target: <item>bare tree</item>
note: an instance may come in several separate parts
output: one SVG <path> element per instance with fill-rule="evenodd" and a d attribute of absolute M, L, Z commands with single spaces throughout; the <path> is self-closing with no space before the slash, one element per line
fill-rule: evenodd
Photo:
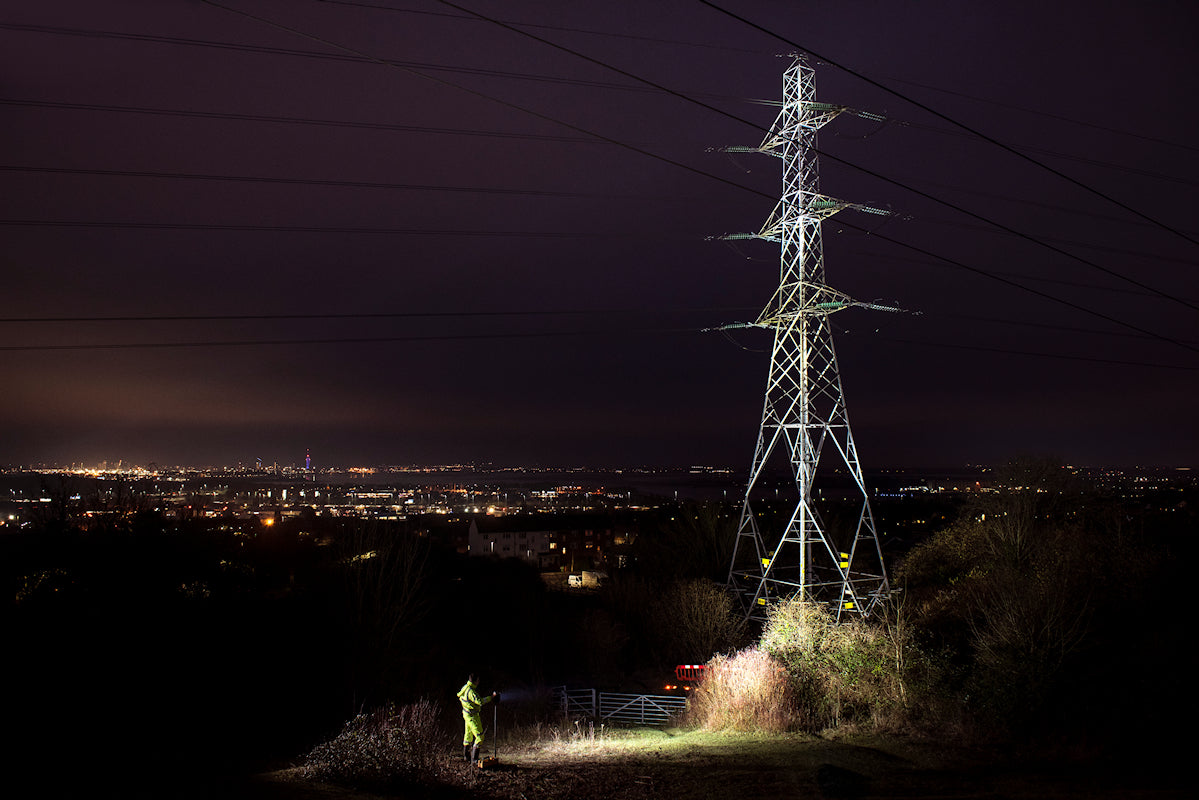
<path fill-rule="evenodd" d="M 425 540 L 401 526 L 386 524 L 376 520 L 359 519 L 347 524 L 339 538 L 337 566 L 341 574 L 355 656 L 350 668 L 356 694 L 378 680 L 394 654 L 400 650 L 406 634 L 429 610 L 426 595 L 428 576 L 428 550 Z"/>

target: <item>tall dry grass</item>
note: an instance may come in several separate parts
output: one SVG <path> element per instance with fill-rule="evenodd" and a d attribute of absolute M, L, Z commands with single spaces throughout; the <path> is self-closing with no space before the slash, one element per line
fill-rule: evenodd
<path fill-rule="evenodd" d="M 782 732 L 794 727 L 794 699 L 789 678 L 783 665 L 762 649 L 748 648 L 731 655 L 718 655 L 708 663 L 704 679 L 696 686 L 684 723 L 708 730 L 724 730 Z"/>

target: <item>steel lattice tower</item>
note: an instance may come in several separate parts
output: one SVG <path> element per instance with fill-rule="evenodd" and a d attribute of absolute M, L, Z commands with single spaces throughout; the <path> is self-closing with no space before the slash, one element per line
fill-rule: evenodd
<path fill-rule="evenodd" d="M 829 322 L 829 315 L 850 305 L 884 308 L 871 303 L 859 303 L 826 286 L 821 234 L 821 220 L 845 208 L 874 213 L 888 213 L 820 195 L 816 147 L 816 131 L 846 108 L 815 102 L 814 72 L 800 56 L 784 73 L 782 111 L 760 146 L 751 150 L 780 157 L 783 163 L 782 194 L 778 204 L 756 237 L 781 244 L 780 286 L 753 326 L 774 330 L 773 347 L 760 429 L 741 513 L 728 582 L 742 597 L 748 617 L 763 618 L 770 603 L 798 593 L 831 609 L 839 621 L 846 614 L 868 614 L 890 591 L 867 491 L 848 419 Z M 800 497 L 780 536 L 766 534 L 756 512 L 768 461 L 786 454 Z M 815 479 L 835 472 L 848 486 L 821 487 L 813 497 Z M 835 525 L 828 509 L 838 506 Z"/>

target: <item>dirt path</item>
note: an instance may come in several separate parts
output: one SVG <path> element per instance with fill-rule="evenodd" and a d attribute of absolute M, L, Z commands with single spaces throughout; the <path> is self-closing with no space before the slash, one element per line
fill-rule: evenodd
<path fill-rule="evenodd" d="M 305 782 L 294 769 L 256 776 L 254 798 L 297 800 L 372 800 L 377 797 L 490 798 L 497 800 L 609 800 L 641 798 L 669 798 L 676 800 L 763 800 L 779 798 L 915 798 L 999 800 L 1003 798 L 1130 798 L 1144 800 L 1190 797 L 1181 787 L 1147 773 L 1144 780 L 1097 765 L 1019 762 L 933 743 L 894 738 L 823 739 L 810 736 L 767 736 L 689 732 L 636 731 L 593 741 L 545 743 L 500 752 L 500 769 L 474 772 L 460 762 L 447 762 L 447 786 L 434 789 L 375 794 Z"/>

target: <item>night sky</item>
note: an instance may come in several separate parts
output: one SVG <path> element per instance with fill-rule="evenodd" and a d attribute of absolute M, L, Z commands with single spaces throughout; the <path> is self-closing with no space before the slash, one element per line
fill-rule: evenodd
<path fill-rule="evenodd" d="M 592 3 L 461 0 L 496 24 L 436 0 L 38 0 L 0 10 L 0 464 L 117 461 L 166 464 L 301 463 L 308 449 L 317 465 L 489 462 L 550 465 L 718 464 L 749 469 L 770 356 L 766 331 L 702 329 L 756 318 L 778 281 L 777 246 L 708 238 L 758 229 L 775 204 L 781 165 L 769 156 L 714 152 L 724 145 L 757 145 L 776 115 L 786 54 L 807 48 L 821 100 L 887 116 L 885 124 L 845 114 L 820 131 L 823 192 L 897 212 L 887 219 L 845 211 L 824 223 L 828 283 L 858 299 L 894 304 L 916 314 L 848 309 L 832 317 L 849 414 L 864 468 L 947 466 L 1039 453 L 1086 466 L 1192 465 L 1199 448 L 1194 399 L 1199 389 L 1199 225 L 1193 219 L 1199 192 L 1196 19 L 1188 2 L 716 2 L 781 39 L 696 0 Z M 1009 145 L 1084 187 L 1001 148 Z"/>

